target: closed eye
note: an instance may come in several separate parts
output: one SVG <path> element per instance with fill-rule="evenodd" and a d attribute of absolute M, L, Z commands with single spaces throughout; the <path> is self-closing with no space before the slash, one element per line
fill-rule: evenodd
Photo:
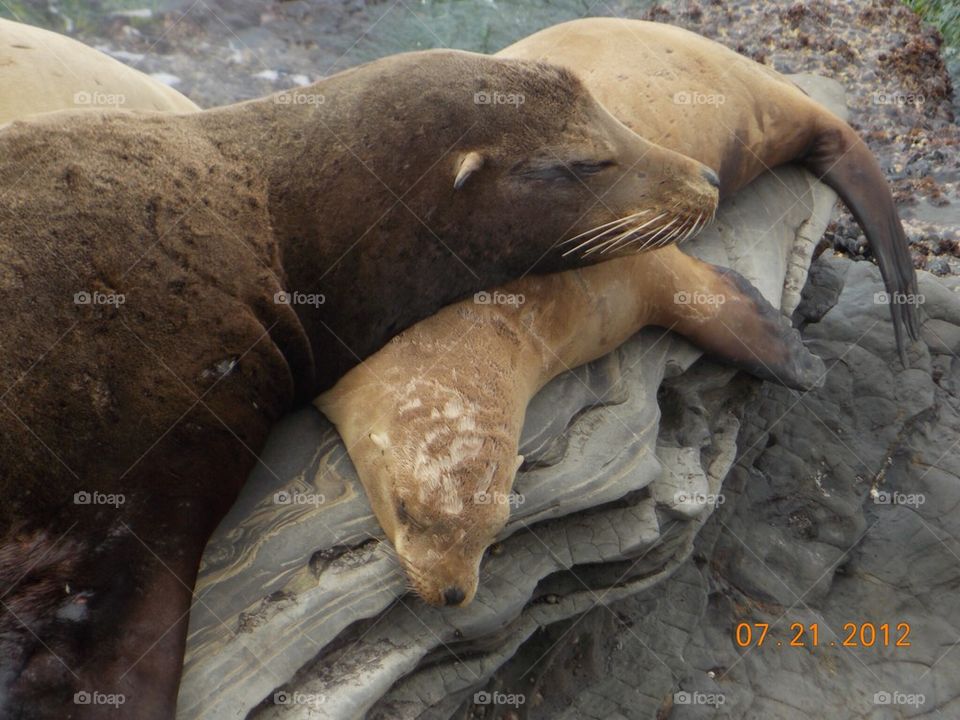
<path fill-rule="evenodd" d="M 405 502 L 402 500 L 398 500 L 396 505 L 398 521 L 415 529 L 423 529 L 423 525 L 413 518 L 409 513 L 406 508 Z"/>
<path fill-rule="evenodd" d="M 535 161 L 524 163 L 513 168 L 513 173 L 525 179 L 546 181 L 563 180 L 575 180 L 596 174 L 615 165 L 615 160 L 578 160 L 566 163 L 560 162 L 541 162 Z"/>
<path fill-rule="evenodd" d="M 603 160 L 601 161 L 576 161 L 570 164 L 573 170 L 577 175 L 592 175 L 600 172 L 615 165 L 614 160 Z"/>

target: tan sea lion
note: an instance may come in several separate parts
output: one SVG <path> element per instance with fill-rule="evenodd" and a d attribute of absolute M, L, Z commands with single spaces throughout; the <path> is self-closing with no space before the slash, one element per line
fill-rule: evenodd
<path fill-rule="evenodd" d="M 762 377 L 798 387 L 809 386 L 820 368 L 796 339 L 771 319 L 772 311 L 744 279 L 669 249 L 568 274 L 551 281 L 530 277 L 495 292 L 527 299 L 520 309 L 462 304 L 435 315 L 395 339 L 316 402 L 338 427 L 377 515 L 418 593 L 431 604 L 468 603 L 475 593 L 480 557 L 507 519 L 508 507 L 471 500 L 489 486 L 506 499 L 516 470 L 514 459 L 527 403 L 534 392 L 560 370 L 602 355 L 645 324 L 672 324 L 706 350 Z M 693 33 L 663 24 L 607 18 L 573 21 L 543 30 L 501 51 L 498 56 L 546 59 L 573 70 L 618 119 L 648 139 L 688 154 L 719 172 L 721 197 L 734 193 L 769 167 L 793 161 L 815 172 L 848 203 L 874 245 L 888 288 L 901 294 L 915 292 L 915 278 L 904 235 L 878 164 L 852 129 L 777 73 Z M 566 249 L 603 258 L 646 242 L 613 222 L 569 241 Z M 730 302 L 705 315 L 697 308 L 670 305 L 658 287 L 667 281 L 692 293 L 714 294 L 721 285 Z M 892 305 L 901 356 L 904 352 L 899 322 L 916 336 L 911 305 Z M 598 300 L 589 311 L 568 302 L 568 294 L 580 294 L 583 283 Z M 395 379 L 416 372 L 419 378 L 404 384 Z M 717 273 L 736 279 L 731 289 Z"/>
<path fill-rule="evenodd" d="M 397 336 L 382 350 L 353 369 L 314 403 L 338 428 L 373 508 L 417 594 L 433 605 L 469 604 L 476 592 L 480 559 L 509 519 L 508 499 L 519 464 L 518 445 L 528 402 L 553 376 L 607 354 L 648 324 L 673 329 L 717 357 L 765 378 L 808 389 L 824 374 L 823 363 L 804 348 L 797 332 L 740 274 L 691 258 L 674 246 L 600 264 L 588 268 L 515 281 L 488 295 L 486 304 L 470 299 L 446 308 Z"/>
<path fill-rule="evenodd" d="M 272 422 L 405 327 L 455 299 L 534 269 L 563 269 L 583 263 L 556 250 L 555 244 L 618 215 L 628 218 L 669 201 L 684 229 L 713 213 L 717 198 L 714 174 L 696 161 L 639 139 L 598 104 L 571 72 L 548 65 L 452 51 L 433 51 L 389 57 L 336 75 L 309 87 L 227 107 L 190 114 L 111 112 L 53 113 L 0 129 L 0 295 L 5 309 L 0 336 L 0 468 L 0 716 L 151 719 L 173 717 L 191 594 L 203 546 L 255 463 Z M 482 101 L 492 90 L 525 101 L 512 107 Z"/>
<path fill-rule="evenodd" d="M 777 72 L 691 31 L 659 23 L 617 18 L 587 18 L 548 27 L 498 52 L 496 56 L 548 61 L 572 69 L 611 113 L 644 138 L 697 159 L 718 172 L 721 200 L 737 191 L 766 170 L 788 162 L 802 165 L 839 194 L 861 226 L 877 259 L 891 301 L 890 308 L 901 358 L 907 366 L 903 327 L 914 341 L 918 336 L 916 277 L 905 236 L 885 176 L 865 143 L 852 128 Z M 578 240 L 580 251 L 604 254 L 627 245 L 631 239 L 617 239 L 615 231 Z"/>
<path fill-rule="evenodd" d="M 151 110 L 173 112 L 191 112 L 199 109 L 197 105 L 177 91 L 122 63 L 103 53 L 70 38 L 44 29 L 0 18 L 0 124 L 41 113 L 69 109 L 118 108 L 132 110 Z"/>

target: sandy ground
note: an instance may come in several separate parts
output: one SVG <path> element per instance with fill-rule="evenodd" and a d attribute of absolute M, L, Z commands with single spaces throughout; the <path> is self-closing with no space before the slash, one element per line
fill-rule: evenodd
<path fill-rule="evenodd" d="M 30 0 L 0 5 L 0 13 L 64 31 L 172 84 L 205 108 L 308 83 L 355 64 L 393 52 L 443 46 L 491 52 L 545 25 L 585 15 L 616 15 L 672 22 L 711 37 L 783 72 L 815 72 L 838 79 L 848 90 L 853 125 L 864 135 L 890 179 L 912 245 L 916 266 L 938 274 L 960 274 L 960 131 L 953 120 L 957 104 L 941 54 L 939 34 L 896 0 L 815 0 L 811 2 L 677 2 L 658 5 L 619 1 L 594 3 L 571 0 L 493 0 L 426 2 L 399 0 L 320 0 L 260 3 L 249 0 L 110 0 L 52 3 Z M 839 251 L 857 257 L 870 254 L 862 234 L 848 213 L 842 209 L 824 239 Z"/>

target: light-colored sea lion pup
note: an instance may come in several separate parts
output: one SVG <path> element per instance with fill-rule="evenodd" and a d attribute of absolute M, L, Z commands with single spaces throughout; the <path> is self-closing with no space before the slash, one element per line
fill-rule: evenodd
<path fill-rule="evenodd" d="M 607 354 L 647 324 L 671 328 L 719 358 L 764 377 L 799 387 L 810 387 L 822 376 L 823 364 L 806 350 L 786 320 L 740 275 L 687 256 L 674 246 L 573 271 L 519 280 L 489 294 L 489 305 L 470 300 L 449 306 L 394 338 L 385 348 L 354 369 L 315 401 L 341 434 L 378 519 L 397 552 L 415 592 L 434 605 L 468 604 L 476 592 L 481 555 L 509 519 L 508 496 L 521 459 L 517 450 L 527 405 L 535 393 L 557 374 Z"/>
<path fill-rule="evenodd" d="M 611 116 L 569 71 L 545 64 L 449 50 L 396 55 L 335 75 L 306 88 L 212 110 L 177 115 L 119 110 L 47 113 L 0 128 L 0 383 L 4 411 L 0 416 L 0 717 L 166 720 L 174 714 L 192 588 L 204 545 L 252 469 L 273 422 L 296 403 L 306 401 L 401 330 L 444 305 L 537 268 L 571 268 L 585 260 L 562 256 L 555 243 L 618 215 L 625 218 L 669 202 L 685 228 L 714 211 L 717 199 L 714 174 L 697 161 L 640 139 Z M 78 691 L 125 698 L 121 706 L 74 703 Z M 514 107 L 481 102 L 492 91 L 525 100 Z M 556 167 L 573 168 L 562 183 L 542 179 Z"/>
<path fill-rule="evenodd" d="M 151 110 L 173 112 L 192 112 L 200 108 L 177 91 L 122 63 L 92 48 L 70 38 L 47 30 L 0 18 L 0 124 L 40 113 L 70 109 L 104 109 Z"/>
<path fill-rule="evenodd" d="M 821 368 L 747 282 L 729 271 L 722 272 L 672 249 L 612 263 L 548 281 L 531 277 L 497 292 L 527 298 L 522 308 L 459 304 L 409 330 L 343 379 L 317 402 L 343 436 L 380 523 L 395 546 L 415 590 L 433 604 L 464 604 L 474 596 L 481 553 L 507 521 L 507 505 L 478 503 L 473 495 L 488 490 L 506 498 L 518 463 L 514 461 L 524 411 L 532 393 L 559 371 L 605 353 L 645 324 L 672 326 L 715 355 L 764 377 L 798 387 L 810 386 Z M 608 18 L 576 21 L 546 29 L 500 52 L 501 56 L 546 59 L 574 70 L 619 120 L 647 138 L 693 157 L 718 170 L 721 196 L 731 195 L 769 167 L 793 161 L 815 172 L 847 202 L 871 239 L 889 289 L 902 294 L 914 291 L 915 278 L 900 223 L 878 164 L 852 129 L 777 73 L 693 33 L 661 24 Z M 614 221 L 570 240 L 567 251 L 603 257 L 628 247 L 656 244 L 657 235 L 639 239 Z M 669 303 L 670 290 L 723 295 L 728 302 L 708 310 Z M 912 305 L 892 306 L 901 351 L 900 322 L 916 334 Z M 567 300 L 586 294 L 583 307 Z M 672 231 L 663 224 L 659 238 Z"/>

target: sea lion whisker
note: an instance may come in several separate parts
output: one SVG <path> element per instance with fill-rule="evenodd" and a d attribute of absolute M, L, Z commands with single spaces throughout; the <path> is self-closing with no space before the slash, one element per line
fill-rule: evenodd
<path fill-rule="evenodd" d="M 650 245 L 656 247 L 656 241 L 663 233 L 667 232 L 670 228 L 676 224 L 679 218 L 675 218 L 671 221 L 663 226 L 646 241 L 645 246 Z"/>
<path fill-rule="evenodd" d="M 659 248 L 672 244 L 681 232 L 681 228 L 678 227 L 673 229 L 655 243 L 654 247 Z"/>
<path fill-rule="evenodd" d="M 658 242 L 658 247 L 665 247 L 678 241 L 678 239 L 684 231 L 679 227 L 674 229 Z"/>
<path fill-rule="evenodd" d="M 684 242 L 695 234 L 700 223 L 703 217 L 703 213 L 698 213 L 697 218 L 688 230 L 686 234 L 679 242 Z"/>
<path fill-rule="evenodd" d="M 640 244 L 634 248 L 634 252 L 643 252 L 652 247 L 656 247 L 655 239 L 674 225 L 680 218 L 676 217 L 665 225 L 661 226 L 630 240 L 623 248 L 629 247 L 636 243 Z"/>
<path fill-rule="evenodd" d="M 578 249 L 599 241 L 605 236 L 612 233 L 616 233 L 625 226 L 636 220 L 636 218 L 643 213 L 638 213 L 626 217 L 615 225 L 600 232 L 571 251 L 572 252 Z M 596 248 L 590 248 L 590 250 L 594 250 Z"/>
<path fill-rule="evenodd" d="M 625 243 L 623 247 L 627 247 L 637 240 L 645 236 L 640 231 L 664 217 L 668 217 L 669 213 L 661 213 L 652 219 L 624 234 L 619 237 L 621 241 L 625 238 L 633 235 L 637 235 Z M 602 254 L 606 254 L 607 253 L 619 249 L 616 243 L 605 249 Z"/>
<path fill-rule="evenodd" d="M 563 254 L 564 257 L 576 252 L 581 249 L 590 245 L 609 233 L 614 232 L 624 225 L 634 220 L 641 215 L 648 211 L 644 211 L 629 215 L 614 222 L 612 227 L 597 231 L 593 235 L 576 246 L 567 250 Z M 611 225 L 610 222 L 604 225 Z"/>
<path fill-rule="evenodd" d="M 622 216 L 611 221 L 591 228 L 573 237 L 561 242 L 560 245 L 565 245 L 575 241 L 585 236 L 589 235 L 609 226 L 620 222 L 626 218 Z M 648 208 L 625 217 L 630 218 L 635 217 L 650 212 Z"/>
<path fill-rule="evenodd" d="M 617 244 L 625 238 L 635 234 L 637 232 L 636 228 L 629 228 L 616 236 L 596 247 L 584 254 L 584 257 L 595 251 L 601 251 L 601 254 L 605 254 L 614 249 Z M 605 249 L 601 250 L 603 246 L 609 246 Z"/>
<path fill-rule="evenodd" d="M 604 247 L 615 242 L 625 234 L 629 234 L 635 231 L 634 227 L 628 229 L 617 234 L 598 243 L 584 252 L 583 256 L 585 257 L 595 252 L 599 251 Z M 619 231 L 622 230 L 623 225 L 611 230 Z"/>

